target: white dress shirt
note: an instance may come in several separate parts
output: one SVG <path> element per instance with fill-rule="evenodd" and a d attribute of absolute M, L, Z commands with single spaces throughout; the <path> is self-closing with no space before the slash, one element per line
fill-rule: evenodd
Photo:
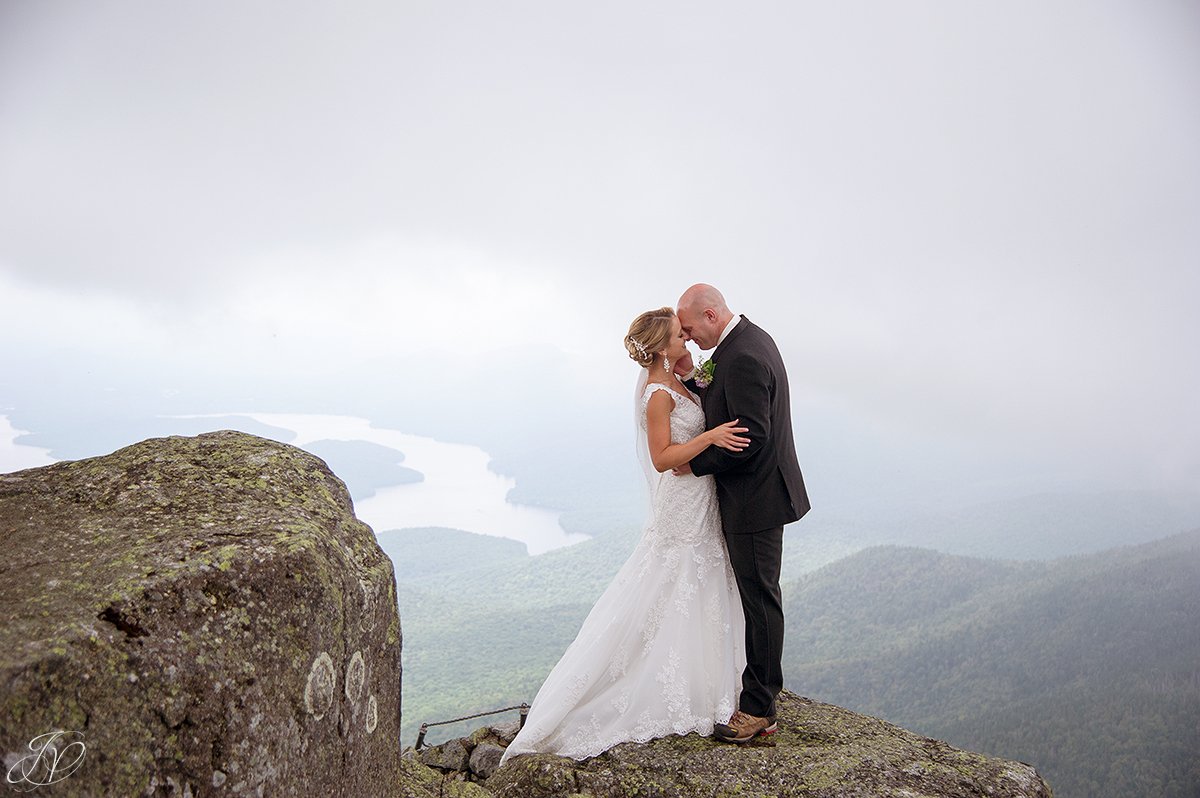
<path fill-rule="evenodd" d="M 741 316 L 735 313 L 733 317 L 728 323 L 723 330 L 719 337 L 716 345 L 719 346 L 736 326 L 741 320 Z"/>

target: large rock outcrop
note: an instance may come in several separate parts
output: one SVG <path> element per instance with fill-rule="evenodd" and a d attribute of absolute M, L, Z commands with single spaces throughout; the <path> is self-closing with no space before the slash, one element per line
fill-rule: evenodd
<path fill-rule="evenodd" d="M 0 475 L 0 609 L 0 749 L 6 772 L 31 755 L 30 741 L 53 730 L 66 730 L 58 748 L 81 738 L 83 761 L 53 788 L 55 795 L 422 795 L 421 784 L 406 785 L 399 745 L 401 632 L 392 566 L 368 527 L 354 518 L 347 489 L 318 459 L 294 447 L 241 433 L 222 432 L 145 441 L 102 457 Z"/>

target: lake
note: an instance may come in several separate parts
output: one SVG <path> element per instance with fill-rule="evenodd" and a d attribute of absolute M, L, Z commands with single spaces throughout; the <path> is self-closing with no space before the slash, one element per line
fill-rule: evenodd
<path fill-rule="evenodd" d="M 301 448 L 320 440 L 367 441 L 403 452 L 403 465 L 424 475 L 421 482 L 379 488 L 374 495 L 355 504 L 356 515 L 378 532 L 406 528 L 443 527 L 514 539 L 524 543 L 532 556 L 588 539 L 584 534 L 568 533 L 560 526 L 558 512 L 508 502 L 506 497 L 517 481 L 489 470 L 490 456 L 476 446 L 448 443 L 396 430 L 372 426 L 368 419 L 334 415 L 255 413 L 237 413 L 264 424 L 289 430 L 297 436 L 290 443 Z"/>
<path fill-rule="evenodd" d="M 356 503 L 355 514 L 377 532 L 408 528 L 443 527 L 518 540 L 534 555 L 586 540 L 587 536 L 562 530 L 557 512 L 508 502 L 506 497 L 517 481 L 489 470 L 490 455 L 478 447 L 444 442 L 392 429 L 373 427 L 368 419 L 334 415 L 262 413 L 251 412 L 176 417 L 226 419 L 241 417 L 294 432 L 295 438 L 288 443 L 302 448 L 320 440 L 367 441 L 403 452 L 403 465 L 424 475 L 421 482 L 378 488 L 374 495 Z M 13 440 L 23 432 L 12 427 L 5 415 L 0 417 L 0 472 L 45 465 L 54 461 L 45 449 L 19 445 Z"/>

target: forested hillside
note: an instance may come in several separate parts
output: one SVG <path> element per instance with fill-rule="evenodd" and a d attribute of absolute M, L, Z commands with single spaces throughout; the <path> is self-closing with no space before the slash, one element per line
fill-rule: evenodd
<path fill-rule="evenodd" d="M 788 530 L 788 572 L 800 576 L 785 584 L 787 686 L 800 694 L 878 716 L 958 746 L 1030 762 L 1044 772 L 1060 798 L 1140 795 L 1193 796 L 1200 792 L 1200 743 L 1196 721 L 1200 708 L 1200 531 L 1151 543 L 1051 561 L 988 560 L 892 546 L 870 548 L 834 562 L 840 544 Z M 531 700 L 544 677 L 573 638 L 587 612 L 631 550 L 640 531 L 630 525 L 574 546 L 530 558 L 519 543 L 449 530 L 412 530 L 380 534 L 380 542 L 396 563 L 404 637 L 403 736 L 410 745 L 419 725 Z M 431 730 L 431 742 L 453 737 L 470 728 L 468 724 Z"/>
<path fill-rule="evenodd" d="M 883 547 L 864 551 L 809 575 L 788 591 L 785 667 L 788 687 L 803 694 L 872 714 L 963 747 L 1031 762 L 1045 775 L 1059 796 L 1196 796 L 1200 784 L 1200 531 L 1144 545 L 1046 563 L 1012 563 L 955 557 L 924 550 Z"/>
<path fill-rule="evenodd" d="M 521 543 L 453 530 L 433 529 L 386 532 L 378 540 L 396 564 L 404 642 L 403 720 L 402 737 L 407 744 L 414 742 L 420 724 L 531 701 L 546 674 L 574 637 L 587 612 L 634 545 L 636 529 L 621 530 L 536 557 L 528 557 Z M 429 732 L 431 742 L 450 738 L 467 727 L 448 727 Z"/>

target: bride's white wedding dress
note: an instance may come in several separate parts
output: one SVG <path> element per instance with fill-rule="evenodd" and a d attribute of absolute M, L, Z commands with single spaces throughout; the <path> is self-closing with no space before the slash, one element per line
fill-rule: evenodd
<path fill-rule="evenodd" d="M 726 723 L 736 707 L 744 662 L 744 619 L 735 580 L 728 562 L 712 476 L 659 474 L 649 469 L 651 511 L 638 546 L 590 611 L 577 637 L 548 676 L 531 705 L 526 724 L 507 749 L 501 763 L 521 754 L 544 752 L 580 759 L 590 758 L 622 742 L 648 740 L 670 734 L 711 734 L 715 723 Z M 637 416 L 641 431 L 639 446 L 645 446 L 646 406 L 654 390 L 668 390 L 676 403 L 670 416 L 671 442 L 680 444 L 705 431 L 704 415 L 694 394 L 685 397 L 664 385 L 651 382 L 641 393 Z"/>

